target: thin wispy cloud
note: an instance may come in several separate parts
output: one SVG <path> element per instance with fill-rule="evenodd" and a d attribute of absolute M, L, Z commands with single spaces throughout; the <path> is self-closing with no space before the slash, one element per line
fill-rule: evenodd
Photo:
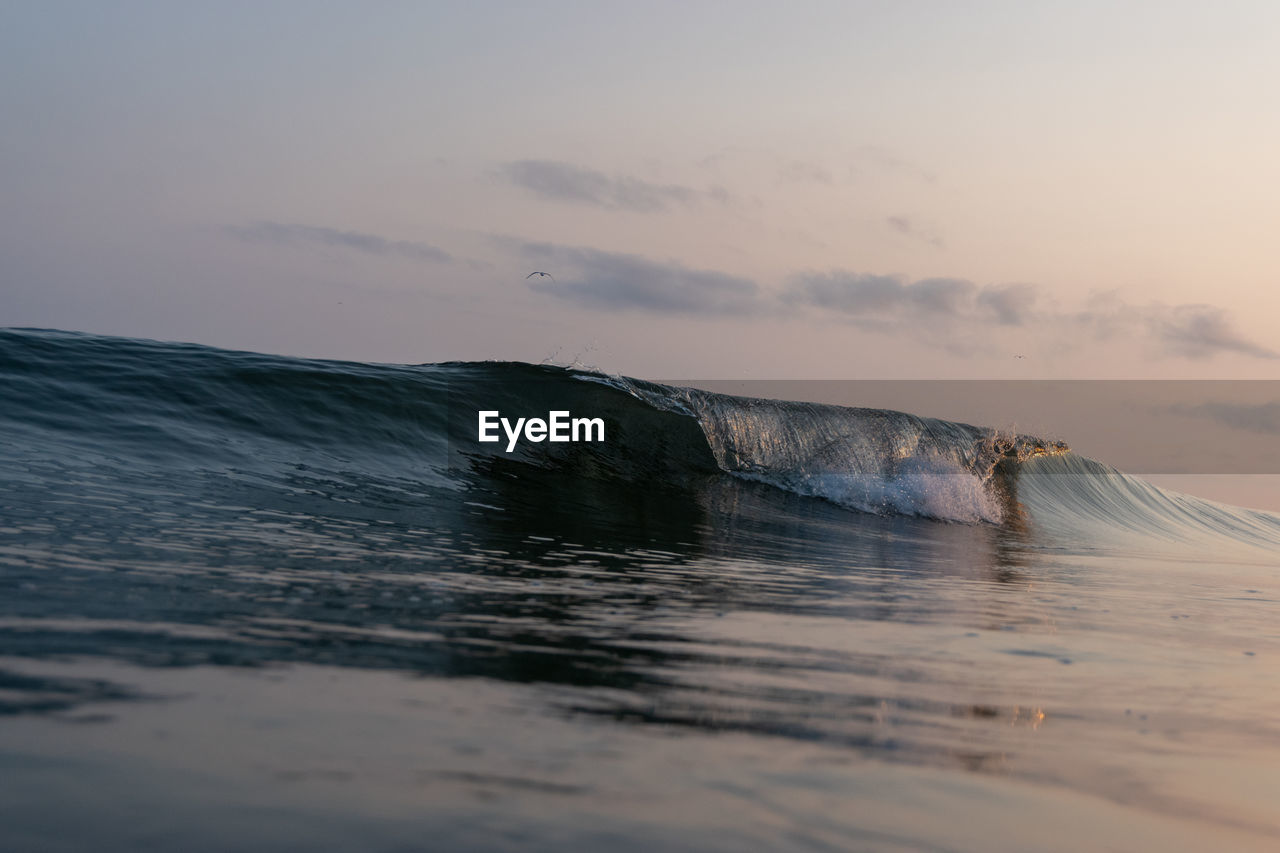
<path fill-rule="evenodd" d="M 1144 334 L 1154 341 L 1166 354 L 1194 360 L 1203 360 L 1225 353 L 1235 353 L 1263 359 L 1280 359 L 1280 353 L 1249 339 L 1236 329 L 1228 314 L 1221 307 L 1205 304 L 1185 304 L 1172 306 L 1160 304 L 1134 305 L 1126 302 L 1114 293 L 1100 294 L 1084 310 L 1063 314 L 1056 319 L 1076 327 L 1100 341 L 1123 335 Z"/>
<path fill-rule="evenodd" d="M 1206 304 L 1162 305 L 1133 305 L 1112 294 L 1104 295 L 1081 311 L 1062 311 L 1034 284 L 977 285 L 969 280 L 954 278 L 931 278 L 909 281 L 902 277 L 838 271 L 795 275 L 780 299 L 787 304 L 817 309 L 867 329 L 919 336 L 932 341 L 940 330 L 954 334 L 997 326 L 1040 329 L 1046 335 L 1076 337 L 1078 333 L 1102 340 L 1123 336 L 1146 337 L 1165 355 L 1202 361 L 1220 354 L 1240 354 L 1263 359 L 1280 358 L 1280 353 L 1248 339 L 1237 330 L 1223 309 Z"/>
<path fill-rule="evenodd" d="M 884 147 L 867 145 L 856 148 L 845 157 L 824 162 L 820 159 L 797 157 L 792 153 L 772 148 L 730 145 L 694 161 L 698 167 L 720 173 L 726 170 L 738 172 L 749 169 L 754 176 L 770 172 L 776 175 L 778 182 L 834 187 L 863 179 L 872 174 L 895 177 L 932 184 L 938 180 L 935 173 Z"/>
<path fill-rule="evenodd" d="M 1039 290 L 1035 285 L 1021 284 L 992 285 L 980 289 L 975 296 L 975 304 L 979 314 L 988 317 L 998 324 L 1008 326 L 1023 326 L 1032 319 L 1040 298 Z"/>
<path fill-rule="evenodd" d="M 903 236 L 924 242 L 940 249 L 944 246 L 943 240 L 935 227 L 915 221 L 910 217 L 899 215 L 886 217 L 885 222 L 892 230 Z"/>
<path fill-rule="evenodd" d="M 980 285 L 964 278 L 934 277 L 911 280 L 904 277 L 838 270 L 794 274 L 780 290 L 766 290 L 748 278 L 632 254 L 495 237 L 495 244 L 519 255 L 533 268 L 551 271 L 555 278 L 539 277 L 527 281 L 530 290 L 598 311 L 619 312 L 634 311 L 705 318 L 770 317 L 798 322 L 825 317 L 845 322 L 869 331 L 899 336 L 959 351 L 976 351 L 974 341 L 995 340 L 1001 329 L 1035 335 L 1062 348 L 1075 348 L 1090 340 L 1131 338 L 1149 341 L 1162 356 L 1202 360 L 1226 353 L 1271 359 L 1280 354 L 1243 336 L 1222 309 L 1205 304 L 1132 305 L 1115 294 L 1098 294 L 1082 310 L 1065 310 L 1041 287 L 1028 283 Z"/>
<path fill-rule="evenodd" d="M 1234 327 L 1225 311 L 1215 306 L 1197 304 L 1168 307 L 1159 306 L 1148 309 L 1146 321 L 1153 335 L 1174 353 L 1192 359 L 1203 359 L 1220 352 L 1235 352 L 1259 358 L 1273 359 L 1280 358 L 1280 353 L 1244 338 Z"/>
<path fill-rule="evenodd" d="M 636 255 L 528 242 L 520 247 L 521 253 L 531 261 L 555 270 L 555 279 L 539 277 L 528 281 L 530 288 L 592 309 L 607 311 L 642 311 L 654 313 L 708 317 L 745 315 L 759 312 L 764 306 L 759 287 L 751 280 L 714 271 L 693 269 L 678 263 L 656 261 Z"/>
<path fill-rule="evenodd" d="M 725 203 L 730 199 L 726 189 L 716 186 L 704 191 L 676 184 L 660 184 L 629 176 L 616 176 L 558 161 L 538 160 L 522 160 L 506 163 L 500 169 L 500 173 L 506 180 L 544 200 L 589 205 L 614 210 L 643 213 L 661 212 L 676 206 L 688 206 L 703 200 Z"/>
<path fill-rule="evenodd" d="M 790 160 L 783 163 L 779 169 L 779 175 L 784 180 L 799 183 L 810 183 L 830 186 L 834 184 L 835 178 L 829 169 L 818 163 L 799 160 Z"/>
<path fill-rule="evenodd" d="M 225 233 L 246 242 L 292 246 L 319 246 L 353 251 L 370 255 L 404 257 L 412 260 L 436 263 L 449 263 L 454 259 L 448 252 L 423 242 L 387 239 L 373 234 L 300 224 L 286 224 L 271 222 L 259 222 L 248 225 L 224 227 Z"/>
<path fill-rule="evenodd" d="M 897 276 L 833 271 L 826 273 L 810 273 L 794 277 L 790 288 L 784 295 L 785 301 L 829 310 L 855 322 L 863 320 L 879 325 L 888 320 L 910 320 L 924 317 L 977 322 L 997 322 L 1004 325 L 1021 325 L 1028 320 L 1036 298 L 1035 290 L 1008 286 L 981 287 L 968 280 L 956 278 L 931 278 L 909 281 Z"/>
<path fill-rule="evenodd" d="M 886 148 L 874 145 L 866 145 L 859 148 L 855 154 L 855 170 L 864 166 L 883 172 L 902 174 L 932 184 L 937 182 L 937 174 Z"/>

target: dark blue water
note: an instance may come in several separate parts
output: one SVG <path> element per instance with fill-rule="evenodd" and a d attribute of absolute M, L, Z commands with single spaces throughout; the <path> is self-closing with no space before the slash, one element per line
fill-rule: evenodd
<path fill-rule="evenodd" d="M 1280 528 L 1275 517 L 1172 495 L 1036 439 L 899 413 L 742 399 L 556 368 L 514 364 L 378 365 L 322 362 L 48 331 L 1 330 L 0 344 L 0 848 L 17 850 L 854 849 L 1270 849 L 1279 844 L 1280 702 Z M 560 408 L 606 420 L 602 444 L 526 444 L 513 453 L 475 441 L 476 411 L 493 408 L 529 416 Z"/>

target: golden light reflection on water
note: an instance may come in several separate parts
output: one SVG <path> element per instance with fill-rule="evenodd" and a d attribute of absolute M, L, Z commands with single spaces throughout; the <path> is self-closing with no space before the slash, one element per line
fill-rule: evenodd
<path fill-rule="evenodd" d="M 1015 706 L 1012 716 L 1011 725 L 1021 725 L 1029 727 L 1034 730 L 1039 729 L 1046 719 L 1047 715 L 1043 709 L 1038 707 L 1034 708 L 1025 709 L 1020 706 Z"/>
<path fill-rule="evenodd" d="M 1025 707 L 1015 704 L 1010 711 L 996 706 L 984 705 L 971 705 L 957 708 L 954 712 L 955 716 L 994 720 L 1007 719 L 1010 726 L 1019 726 L 1038 730 L 1047 718 L 1047 714 L 1042 707 Z"/>

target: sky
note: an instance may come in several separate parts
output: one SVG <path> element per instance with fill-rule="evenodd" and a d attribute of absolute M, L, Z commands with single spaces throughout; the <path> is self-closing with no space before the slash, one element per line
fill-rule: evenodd
<path fill-rule="evenodd" d="M 1280 4 L 1269 2 L 690 2 L 668 3 L 0 2 L 0 325 L 70 329 L 313 357 L 408 363 L 489 359 L 576 363 L 648 378 L 1280 378 L 1280 110 Z"/>

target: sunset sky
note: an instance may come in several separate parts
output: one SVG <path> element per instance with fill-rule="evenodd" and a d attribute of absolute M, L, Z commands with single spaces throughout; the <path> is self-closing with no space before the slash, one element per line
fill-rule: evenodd
<path fill-rule="evenodd" d="M 652 378 L 1280 378 L 1280 110 L 1280 4 L 1266 2 L 693 3 L 0 3 L 0 325 L 65 328 L 308 356 L 403 362 L 484 359 L 571 362 Z"/>

